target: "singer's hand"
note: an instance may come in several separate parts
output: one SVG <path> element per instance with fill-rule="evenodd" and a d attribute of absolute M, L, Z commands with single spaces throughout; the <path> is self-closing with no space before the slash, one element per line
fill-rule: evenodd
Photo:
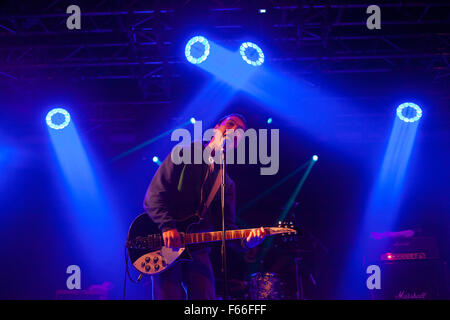
<path fill-rule="evenodd" d="M 253 229 L 250 233 L 246 240 L 246 245 L 248 248 L 252 248 L 255 247 L 263 242 L 267 233 L 263 227 L 262 227 L 258 229 Z"/>
<path fill-rule="evenodd" d="M 179 233 L 175 227 L 164 232 L 163 233 L 163 238 L 165 246 L 169 248 L 172 248 L 173 251 L 178 251 L 178 250 L 181 246 L 181 238 Z"/>

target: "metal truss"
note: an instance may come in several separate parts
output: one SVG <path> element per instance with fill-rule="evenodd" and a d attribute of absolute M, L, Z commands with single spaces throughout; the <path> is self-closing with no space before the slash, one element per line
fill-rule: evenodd
<path fill-rule="evenodd" d="M 271 49 L 267 57 L 269 63 L 285 67 L 292 72 L 337 74 L 415 71 L 428 74 L 437 82 L 448 81 L 450 52 L 449 11 L 450 3 L 442 1 L 425 1 L 414 3 L 407 1 L 378 1 L 382 11 L 382 30 L 369 30 L 366 26 L 366 8 L 373 2 L 350 3 L 344 4 L 340 1 L 207 1 L 87 1 L 80 4 L 82 17 L 81 30 L 67 30 L 66 25 L 68 2 L 59 0 L 33 2 L 29 7 L 20 1 L 11 1 L 0 16 L 0 78 L 12 81 L 17 80 L 30 81 L 34 79 L 109 80 L 137 80 L 146 97 L 164 100 L 170 99 L 172 80 L 181 77 L 180 65 L 186 63 L 183 54 L 183 43 L 192 32 L 203 26 L 207 32 L 219 42 L 231 47 L 238 46 L 240 41 L 250 35 Z M 261 8 L 266 9 L 266 13 L 258 13 Z"/>

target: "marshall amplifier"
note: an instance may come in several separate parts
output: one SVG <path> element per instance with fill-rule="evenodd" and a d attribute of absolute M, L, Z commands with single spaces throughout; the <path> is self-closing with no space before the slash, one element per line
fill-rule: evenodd
<path fill-rule="evenodd" d="M 384 261 L 379 264 L 381 273 L 381 289 L 371 290 L 372 299 L 395 300 L 413 300 L 448 299 L 447 290 L 447 278 L 446 273 L 447 265 L 440 260 L 405 260 L 388 262 Z"/>
<path fill-rule="evenodd" d="M 370 290 L 373 299 L 398 300 L 418 300 L 441 299 L 448 299 L 448 293 L 447 264 L 440 259 L 435 238 L 431 237 L 413 237 L 409 238 L 385 239 L 378 241 L 374 241 L 371 245 L 371 249 L 367 257 L 367 263 L 379 265 L 381 274 L 381 289 Z"/>
<path fill-rule="evenodd" d="M 370 244 L 370 250 L 367 256 L 368 260 L 375 262 L 380 261 L 408 261 L 430 259 L 439 259 L 439 255 L 437 243 L 435 237 L 412 237 L 408 238 L 389 238 L 378 240 L 372 240 Z"/>

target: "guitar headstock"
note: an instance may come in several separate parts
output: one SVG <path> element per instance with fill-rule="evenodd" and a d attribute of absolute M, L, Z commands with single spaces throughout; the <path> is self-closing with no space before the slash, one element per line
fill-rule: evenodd
<path fill-rule="evenodd" d="M 295 229 L 294 222 L 292 221 L 278 221 L 278 223 L 277 227 L 286 229 L 289 233 L 297 233 L 297 230 Z"/>
<path fill-rule="evenodd" d="M 297 233 L 298 233 L 296 229 L 293 221 L 278 221 L 278 223 L 277 227 L 285 230 L 287 232 L 283 232 L 281 235 L 284 243 L 285 242 L 297 240 Z"/>

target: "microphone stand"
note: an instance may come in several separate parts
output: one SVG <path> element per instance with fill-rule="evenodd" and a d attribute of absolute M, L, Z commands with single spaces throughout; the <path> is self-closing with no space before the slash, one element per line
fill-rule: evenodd
<path fill-rule="evenodd" d="M 228 300 L 227 275 L 226 250 L 226 241 L 225 218 L 225 154 L 224 147 L 222 147 L 222 152 L 221 156 L 222 158 L 221 165 L 222 169 L 221 174 L 222 172 L 221 187 L 221 200 L 222 222 L 222 243 L 221 247 L 222 263 L 223 287 L 223 300 Z"/>

